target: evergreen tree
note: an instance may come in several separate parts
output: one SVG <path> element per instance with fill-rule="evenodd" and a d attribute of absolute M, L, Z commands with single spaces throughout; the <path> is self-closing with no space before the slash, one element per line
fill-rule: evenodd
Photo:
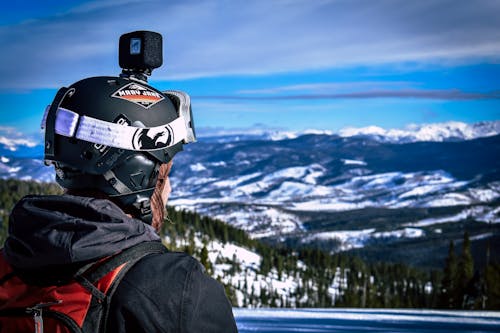
<path fill-rule="evenodd" d="M 232 306 L 237 306 L 238 304 L 238 303 L 235 291 L 230 285 L 224 284 L 224 286 L 225 292 Z"/>
<path fill-rule="evenodd" d="M 200 262 L 205 268 L 209 274 L 212 274 L 212 265 L 209 259 L 208 255 L 208 251 L 206 245 L 204 245 L 200 253 Z"/>
<path fill-rule="evenodd" d="M 457 282 L 457 270 L 458 266 L 457 259 L 455 255 L 455 249 L 453 239 L 449 244 L 448 256 L 446 259 L 445 266 L 443 274 L 443 278 L 441 282 L 441 298 L 440 305 L 445 308 L 455 308 L 456 304 L 456 300 L 455 298 L 457 291 L 456 280 Z"/>
<path fill-rule="evenodd" d="M 5 213 L 1 213 L 0 216 L 0 247 L 3 247 L 3 245 L 7 237 L 8 231 L 8 223 L 9 215 Z"/>
<path fill-rule="evenodd" d="M 195 231 L 192 229 L 190 229 L 189 234 L 189 242 L 187 246 L 187 251 L 186 251 L 189 255 L 193 255 L 195 251 L 196 246 L 195 245 Z"/>
<path fill-rule="evenodd" d="M 440 270 L 438 271 L 434 270 L 430 272 L 429 280 L 431 289 L 430 294 L 426 294 L 426 298 L 425 307 L 428 308 L 436 308 L 440 305 L 439 302 L 439 297 L 440 295 L 438 286 L 440 286 L 441 274 Z"/>
<path fill-rule="evenodd" d="M 269 249 L 266 251 L 261 252 L 262 256 L 262 260 L 260 266 L 260 273 L 263 275 L 267 275 L 270 271 L 272 267 L 272 262 L 273 252 Z"/>
<path fill-rule="evenodd" d="M 487 309 L 496 310 L 500 310 L 500 264 L 489 264 L 485 270 L 485 278 L 486 286 L 485 290 L 486 298 L 485 303 Z"/>
<path fill-rule="evenodd" d="M 8 221 L 10 213 L 15 204 L 23 197 L 30 194 L 43 195 L 43 194 L 47 195 L 62 194 L 62 190 L 60 186 L 54 183 L 44 183 L 32 181 L 24 181 L 13 179 L 0 179 L 0 217 L 1 221 L 0 232 L 0 249 L 3 245 L 7 236 L 8 226 Z"/>
<path fill-rule="evenodd" d="M 473 259 L 471 254 L 470 241 L 468 232 L 466 231 L 464 234 L 463 246 L 462 251 L 458 265 L 457 276 L 457 282 L 458 292 L 455 294 L 458 296 L 457 300 L 457 304 L 459 308 L 464 308 L 465 306 L 464 302 L 467 296 L 465 292 L 466 289 L 472 279 L 474 275 L 474 266 Z"/>
<path fill-rule="evenodd" d="M 284 261 L 284 256 L 280 254 L 278 254 L 276 260 L 276 265 L 278 273 L 278 279 L 281 280 L 282 278 L 283 269 Z"/>

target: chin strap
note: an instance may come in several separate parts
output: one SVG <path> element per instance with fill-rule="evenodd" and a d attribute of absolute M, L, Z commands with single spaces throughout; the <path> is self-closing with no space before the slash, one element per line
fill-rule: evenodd
<path fill-rule="evenodd" d="M 133 206 L 139 213 L 139 218 L 150 225 L 152 218 L 151 199 L 143 199 L 145 200 L 136 201 L 133 205 Z M 146 218 L 148 222 L 145 221 Z"/>
<path fill-rule="evenodd" d="M 131 193 L 127 193 L 118 195 L 111 195 L 110 197 L 113 201 L 121 203 L 118 205 L 123 208 L 125 212 L 130 214 L 134 217 L 139 219 L 148 224 L 151 224 L 152 220 L 151 198 L 154 188 L 147 189 Z"/>
<path fill-rule="evenodd" d="M 118 193 L 123 194 L 129 194 L 134 192 L 122 182 L 121 182 L 112 170 L 109 170 L 102 175 L 105 179 Z"/>

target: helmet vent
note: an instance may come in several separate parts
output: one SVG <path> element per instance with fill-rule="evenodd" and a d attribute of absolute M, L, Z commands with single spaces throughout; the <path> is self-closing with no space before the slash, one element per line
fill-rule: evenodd
<path fill-rule="evenodd" d="M 130 180 L 133 185 L 137 188 L 141 188 L 145 177 L 144 173 L 141 170 L 140 172 L 133 174 L 130 175 Z"/>
<path fill-rule="evenodd" d="M 91 160 L 93 157 L 93 156 L 92 152 L 86 150 L 82 152 L 82 157 L 87 160 Z"/>

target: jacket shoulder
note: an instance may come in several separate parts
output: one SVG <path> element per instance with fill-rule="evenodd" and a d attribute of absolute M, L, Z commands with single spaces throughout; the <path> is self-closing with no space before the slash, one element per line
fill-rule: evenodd
<path fill-rule="evenodd" d="M 112 298 L 108 321 L 110 326 L 108 331 L 117 332 L 190 332 L 237 332 L 231 306 L 225 294 L 222 285 L 206 274 L 202 265 L 194 258 L 184 253 L 176 252 L 168 252 L 163 254 L 156 254 L 145 257 L 127 272 Z"/>

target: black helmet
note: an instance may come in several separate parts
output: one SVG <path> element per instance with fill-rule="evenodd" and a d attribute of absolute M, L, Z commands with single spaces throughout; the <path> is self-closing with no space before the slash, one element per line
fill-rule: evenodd
<path fill-rule="evenodd" d="M 120 204 L 126 211 L 147 222 L 151 220 L 150 198 L 155 187 L 160 165 L 169 161 L 182 148 L 182 144 L 195 141 L 189 96 L 179 91 L 159 91 L 140 80 L 130 77 L 92 77 L 76 82 L 68 88 L 61 88 L 50 106 L 46 110 L 43 123 L 45 130 L 45 162 L 54 164 L 56 171 L 56 180 L 64 188 L 81 191 L 98 191 L 104 193 Z"/>

